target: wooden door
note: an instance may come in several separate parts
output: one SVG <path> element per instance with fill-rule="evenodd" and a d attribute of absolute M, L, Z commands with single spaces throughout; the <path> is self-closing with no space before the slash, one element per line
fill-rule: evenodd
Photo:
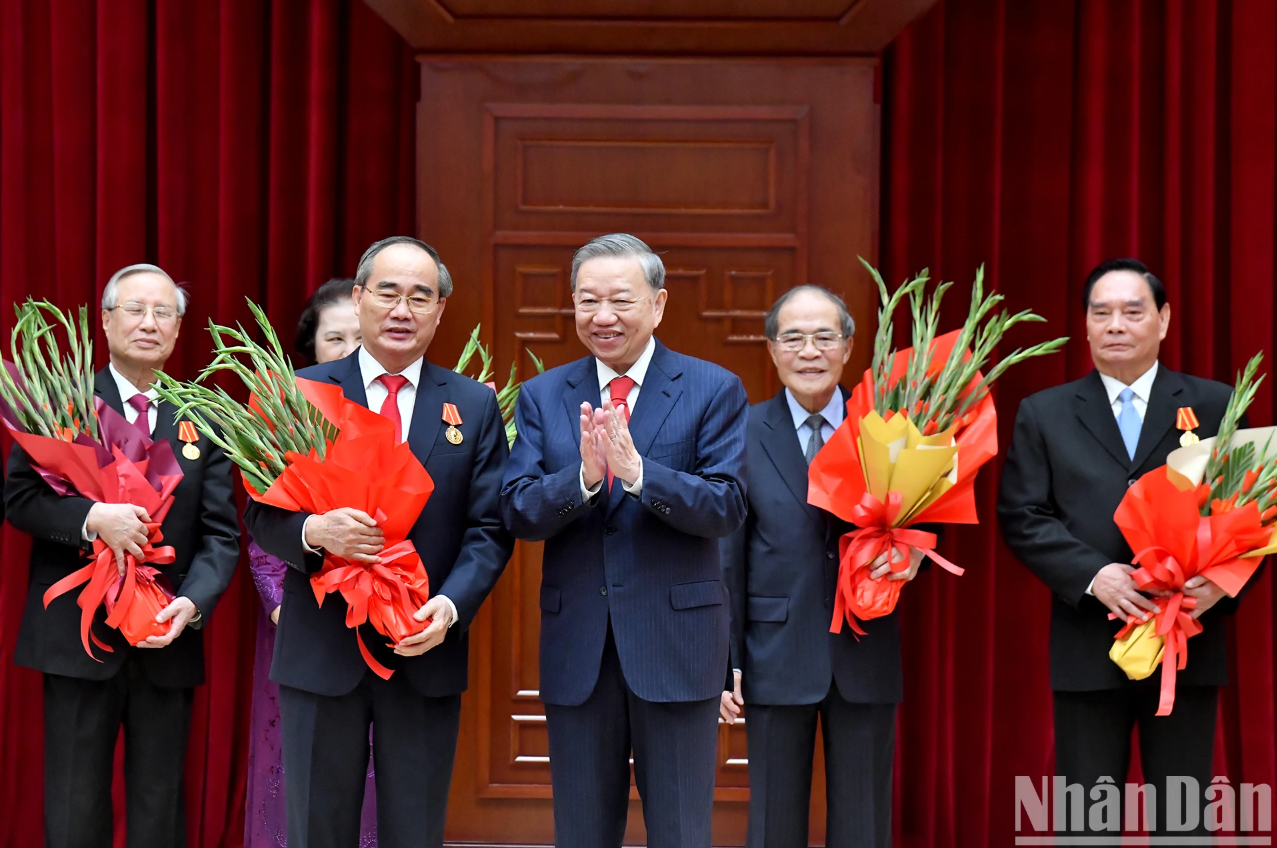
<path fill-rule="evenodd" d="M 779 388 L 763 342 L 762 316 L 776 296 L 796 284 L 815 281 L 843 294 L 861 326 L 870 326 L 877 296 L 855 256 L 875 257 L 878 111 L 873 99 L 875 66 L 871 60 L 728 60 L 424 57 L 418 139 L 420 235 L 438 248 L 456 282 L 435 348 L 452 356 L 478 321 L 502 368 L 514 361 L 525 379 L 533 373 L 529 350 L 551 367 L 586 355 L 572 323 L 569 272 L 573 250 L 598 233 L 633 232 L 663 255 L 670 299 L 658 335 L 671 348 L 725 365 L 740 375 L 755 403 Z M 520 544 L 499 585 L 472 628 L 471 686 L 466 698 L 448 822 L 448 840 L 486 844 L 550 844 L 553 838 L 547 736 L 537 685 L 541 545 Z M 743 845 L 748 789 L 744 725 L 721 726 L 714 845 Z M 823 777 L 813 791 L 812 841 L 823 845 Z M 644 844 L 641 811 L 634 793 L 626 844 Z M 853 354 L 850 373 L 861 373 L 871 352 L 864 343 Z"/>

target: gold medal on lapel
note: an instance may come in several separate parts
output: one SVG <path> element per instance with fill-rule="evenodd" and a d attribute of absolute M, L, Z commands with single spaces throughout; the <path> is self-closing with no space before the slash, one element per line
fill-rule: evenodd
<path fill-rule="evenodd" d="M 1200 426 L 1192 407 L 1184 407 L 1178 409 L 1176 427 L 1183 431 L 1180 440 L 1180 446 L 1187 447 L 1200 441 L 1198 437 L 1193 431 Z"/>
<path fill-rule="evenodd" d="M 463 423 L 456 405 L 451 403 L 443 403 L 442 420 L 450 425 L 445 433 L 447 440 L 454 445 L 458 445 L 462 443 L 464 438 L 462 433 L 457 427 Z"/>
<path fill-rule="evenodd" d="M 181 421 L 179 424 L 179 439 L 186 443 L 182 449 L 182 455 L 188 460 L 193 461 L 199 459 L 201 454 L 200 449 L 193 443 L 199 440 L 199 435 L 194 425 L 191 421 Z"/>

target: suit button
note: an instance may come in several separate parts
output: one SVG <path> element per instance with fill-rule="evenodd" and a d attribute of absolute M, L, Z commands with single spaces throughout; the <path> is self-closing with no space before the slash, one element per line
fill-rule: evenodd
<path fill-rule="evenodd" d="M 831 551 L 827 551 L 827 559 L 832 560 L 836 558 L 835 553 Z"/>
<path fill-rule="evenodd" d="M 1128 479 L 1127 484 L 1128 488 L 1132 486 L 1136 483 L 1136 479 Z"/>
<path fill-rule="evenodd" d="M 606 535 L 612 535 L 617 532 L 617 528 L 611 525 L 607 525 L 604 529 Z"/>
<path fill-rule="evenodd" d="M 607 587 L 603 585 L 600 589 L 600 591 L 601 595 L 606 596 L 608 593 Z"/>

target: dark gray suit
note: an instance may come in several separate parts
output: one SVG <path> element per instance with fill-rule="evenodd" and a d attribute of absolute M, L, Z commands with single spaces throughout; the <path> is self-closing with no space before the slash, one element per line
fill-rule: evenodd
<path fill-rule="evenodd" d="M 817 718 L 823 730 L 827 779 L 827 846 L 886 846 L 891 839 L 891 787 L 896 704 L 903 698 L 898 613 L 862 623 L 868 634 L 857 641 L 847 626 L 838 635 L 830 632 L 838 564 L 839 538 L 854 527 L 807 503 L 808 468 L 784 391 L 750 409 L 747 433 L 749 510 L 744 526 L 721 544 L 724 573 L 731 597 L 731 665 L 742 670 L 751 793 L 748 838 L 750 848 L 807 845 L 809 800 Z"/>

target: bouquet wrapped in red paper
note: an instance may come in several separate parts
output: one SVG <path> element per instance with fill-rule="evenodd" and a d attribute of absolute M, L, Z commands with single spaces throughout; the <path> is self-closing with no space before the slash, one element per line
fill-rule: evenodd
<path fill-rule="evenodd" d="M 249 302 L 268 344 L 259 346 L 242 327 L 232 328 L 209 324 L 218 355 L 194 383 L 182 383 L 160 374 L 159 395 L 177 405 L 240 469 L 250 497 L 290 511 L 320 514 L 342 507 L 356 508 L 374 517 L 385 535 L 385 545 L 376 564 L 351 562 L 326 553 L 322 569 L 311 577 L 311 585 L 320 606 L 328 594 L 339 592 L 347 604 L 346 624 L 353 629 L 367 665 L 385 679 L 393 673 L 374 659 L 357 628 L 367 622 L 394 644 L 425 629 L 431 623 L 413 618 L 429 597 L 429 581 L 422 560 L 407 536 L 433 490 L 433 481 L 407 444 L 396 441 L 394 422 L 344 397 L 340 387 L 296 377 L 263 311 Z M 234 400 L 225 390 L 204 385 L 205 378 L 219 371 L 230 371 L 240 378 L 252 393 L 248 405 Z"/>
<path fill-rule="evenodd" d="M 860 528 L 842 536 L 832 632 L 840 633 L 844 620 L 858 636 L 865 633 L 857 622 L 887 615 L 895 609 L 903 581 L 871 577 L 873 563 L 885 554 L 893 574 L 910 568 L 909 548 L 917 549 L 950 572 L 961 575 L 962 569 L 935 553 L 936 535 L 913 526 L 926 523 L 977 523 L 973 483 L 978 469 L 997 452 L 996 411 L 987 389 L 1011 364 L 1058 350 L 1068 339 L 1061 338 L 1016 351 L 1001 359 L 985 376 L 980 371 L 1007 330 L 1018 323 L 1044 320 L 1031 312 L 993 313 L 1003 297 L 983 291 L 983 269 L 978 270 L 964 327 L 937 337 L 941 299 L 951 283 L 940 284 L 930 296 L 926 295 L 927 271 L 890 293 L 874 268 L 864 263 L 880 290 L 881 304 L 872 365 L 847 401 L 847 416 L 809 466 L 808 501 Z M 894 311 L 906 297 L 911 301 L 914 346 L 900 351 L 891 350 Z"/>
<path fill-rule="evenodd" d="M 61 496 L 78 495 L 100 503 L 127 503 L 144 508 L 151 519 L 141 559 L 128 552 L 122 566 L 101 540 L 95 541 L 91 562 L 51 586 L 42 597 L 46 608 L 56 597 L 84 585 L 76 600 L 81 609 L 81 638 L 86 652 L 97 661 L 90 643 L 107 652 L 113 651 L 91 631 L 98 607 L 106 608 L 105 624 L 118 630 L 129 645 L 167 634 L 169 626 L 156 621 L 156 615 L 174 599 L 161 573 L 153 566 L 174 561 L 173 548 L 159 545 L 163 539 L 160 528 L 183 474 L 167 440 L 154 440 L 93 394 L 92 346 L 86 308 L 80 307 L 78 325 L 51 303 L 29 301 L 17 307 L 17 319 L 11 338 L 12 359 L 0 369 L 0 419 L 43 479 Z M 69 354 L 62 355 L 54 333 L 61 327 L 68 341 Z"/>
<path fill-rule="evenodd" d="M 1140 566 L 1131 575 L 1139 589 L 1151 593 L 1158 610 L 1147 623 L 1131 617 L 1117 634 L 1109 655 L 1131 679 L 1144 679 L 1162 668 L 1158 715 L 1168 715 L 1173 710 L 1177 671 L 1186 668 L 1188 639 L 1203 630 L 1194 613 L 1198 600 L 1185 592 L 1185 584 L 1195 576 L 1212 581 L 1231 597 L 1236 597 L 1257 569 L 1264 555 L 1277 551 L 1277 455 L 1273 451 L 1277 427 L 1238 429 L 1238 423 L 1263 378 L 1254 379 L 1263 355 L 1255 355 L 1239 378 L 1216 437 L 1198 441 L 1191 431 L 1197 424 L 1191 408 L 1180 410 L 1184 446 L 1168 455 L 1167 464 L 1143 476 L 1126 493 L 1113 518 L 1134 553 L 1133 561 Z"/>

